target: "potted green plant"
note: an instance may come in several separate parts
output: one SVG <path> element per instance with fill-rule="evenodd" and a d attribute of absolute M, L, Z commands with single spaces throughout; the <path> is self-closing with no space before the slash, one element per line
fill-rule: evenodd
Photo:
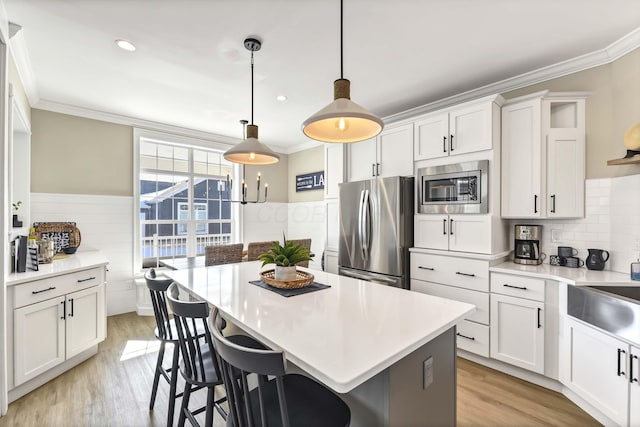
<path fill-rule="evenodd" d="M 261 254 L 257 257 L 262 261 L 262 266 L 269 264 L 275 264 L 275 280 L 283 281 L 296 280 L 296 264 L 305 261 L 311 260 L 313 256 L 309 250 L 297 244 L 291 242 L 287 242 L 286 237 L 283 236 L 283 245 L 276 241 L 274 241 L 268 253 Z"/>
<path fill-rule="evenodd" d="M 22 204 L 22 201 L 18 201 L 13 203 L 12 204 L 12 209 L 13 213 L 12 218 L 12 225 L 15 229 L 16 228 L 22 227 L 22 221 L 19 221 L 18 214 L 17 214 Z"/>

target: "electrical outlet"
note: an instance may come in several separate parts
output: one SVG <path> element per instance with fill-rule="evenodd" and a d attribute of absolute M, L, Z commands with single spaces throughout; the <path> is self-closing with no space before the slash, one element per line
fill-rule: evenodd
<path fill-rule="evenodd" d="M 551 232 L 551 242 L 553 243 L 557 243 L 561 242 L 562 238 L 562 231 L 558 229 L 552 229 Z"/>
<path fill-rule="evenodd" d="M 639 251 L 640 251 L 640 236 L 638 235 L 636 235 L 634 239 L 634 250 Z"/>
<path fill-rule="evenodd" d="M 423 389 L 427 389 L 433 382 L 434 378 L 433 363 L 433 357 L 431 356 L 423 362 Z"/>

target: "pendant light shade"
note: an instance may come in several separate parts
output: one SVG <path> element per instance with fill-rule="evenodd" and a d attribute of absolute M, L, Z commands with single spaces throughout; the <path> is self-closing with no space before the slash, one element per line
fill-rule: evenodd
<path fill-rule="evenodd" d="M 261 47 L 261 43 L 258 39 L 249 38 L 244 40 L 244 45 L 247 50 L 251 51 L 251 124 L 246 126 L 246 138 L 239 144 L 231 148 L 224 153 L 224 158 L 230 162 L 253 165 L 265 165 L 277 163 L 280 159 L 279 155 L 272 151 L 269 147 L 258 140 L 258 126 L 253 124 L 253 88 L 254 84 L 253 75 L 254 66 L 253 59 L 253 52 L 258 51 Z"/>
<path fill-rule="evenodd" d="M 350 100 L 350 81 L 343 78 L 343 1 L 340 0 L 340 30 L 341 78 L 334 82 L 334 101 L 330 104 L 313 115 L 303 122 L 302 127 L 303 133 L 308 137 L 318 141 L 334 143 L 351 143 L 373 138 L 382 131 L 384 124 L 382 120 L 356 103 Z"/>

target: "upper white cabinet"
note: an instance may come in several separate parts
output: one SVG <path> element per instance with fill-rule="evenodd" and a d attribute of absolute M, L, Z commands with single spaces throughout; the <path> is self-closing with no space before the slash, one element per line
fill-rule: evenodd
<path fill-rule="evenodd" d="M 348 145 L 349 154 L 348 169 L 348 177 L 350 182 L 368 179 L 378 176 L 384 177 L 397 176 L 413 176 L 413 123 L 404 124 L 388 126 L 375 138 Z"/>
<path fill-rule="evenodd" d="M 514 218 L 575 218 L 584 216 L 585 146 L 585 103 L 586 93 L 557 93 L 542 92 L 507 101 L 502 108 L 502 216 Z"/>
<path fill-rule="evenodd" d="M 414 122 L 415 135 L 414 140 L 414 160 L 426 160 L 492 149 L 494 137 L 499 134 L 500 105 L 504 99 L 498 95 L 466 103 L 452 108 L 431 113 L 420 118 Z"/>
<path fill-rule="evenodd" d="M 343 157 L 344 146 L 341 144 L 325 144 L 324 151 L 325 149 L 325 198 L 339 198 L 339 184 L 343 182 L 343 169 L 344 171 L 343 162 L 344 155 Z"/>
<path fill-rule="evenodd" d="M 457 215 L 435 214 L 414 215 L 414 246 L 424 248 L 465 252 L 491 254 L 497 247 L 491 234 L 493 218 L 489 215 Z"/>

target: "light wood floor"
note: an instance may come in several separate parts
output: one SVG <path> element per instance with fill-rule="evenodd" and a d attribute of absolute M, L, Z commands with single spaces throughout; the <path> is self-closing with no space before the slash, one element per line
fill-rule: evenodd
<path fill-rule="evenodd" d="M 153 334 L 154 321 L 152 317 L 139 317 L 134 313 L 108 317 L 108 339 L 101 344 L 97 355 L 36 390 L 9 405 L 8 414 L 0 419 L 0 427 L 12 426 L 165 426 L 168 385 L 161 380 L 154 411 L 148 410 L 153 371 L 157 354 L 157 347 Z M 599 424 L 561 395 L 462 359 L 458 359 L 458 426 L 589 426 Z M 197 392 L 191 397 L 195 405 L 204 404 L 204 392 Z M 224 425 L 220 417 L 215 415 L 216 425 Z"/>

